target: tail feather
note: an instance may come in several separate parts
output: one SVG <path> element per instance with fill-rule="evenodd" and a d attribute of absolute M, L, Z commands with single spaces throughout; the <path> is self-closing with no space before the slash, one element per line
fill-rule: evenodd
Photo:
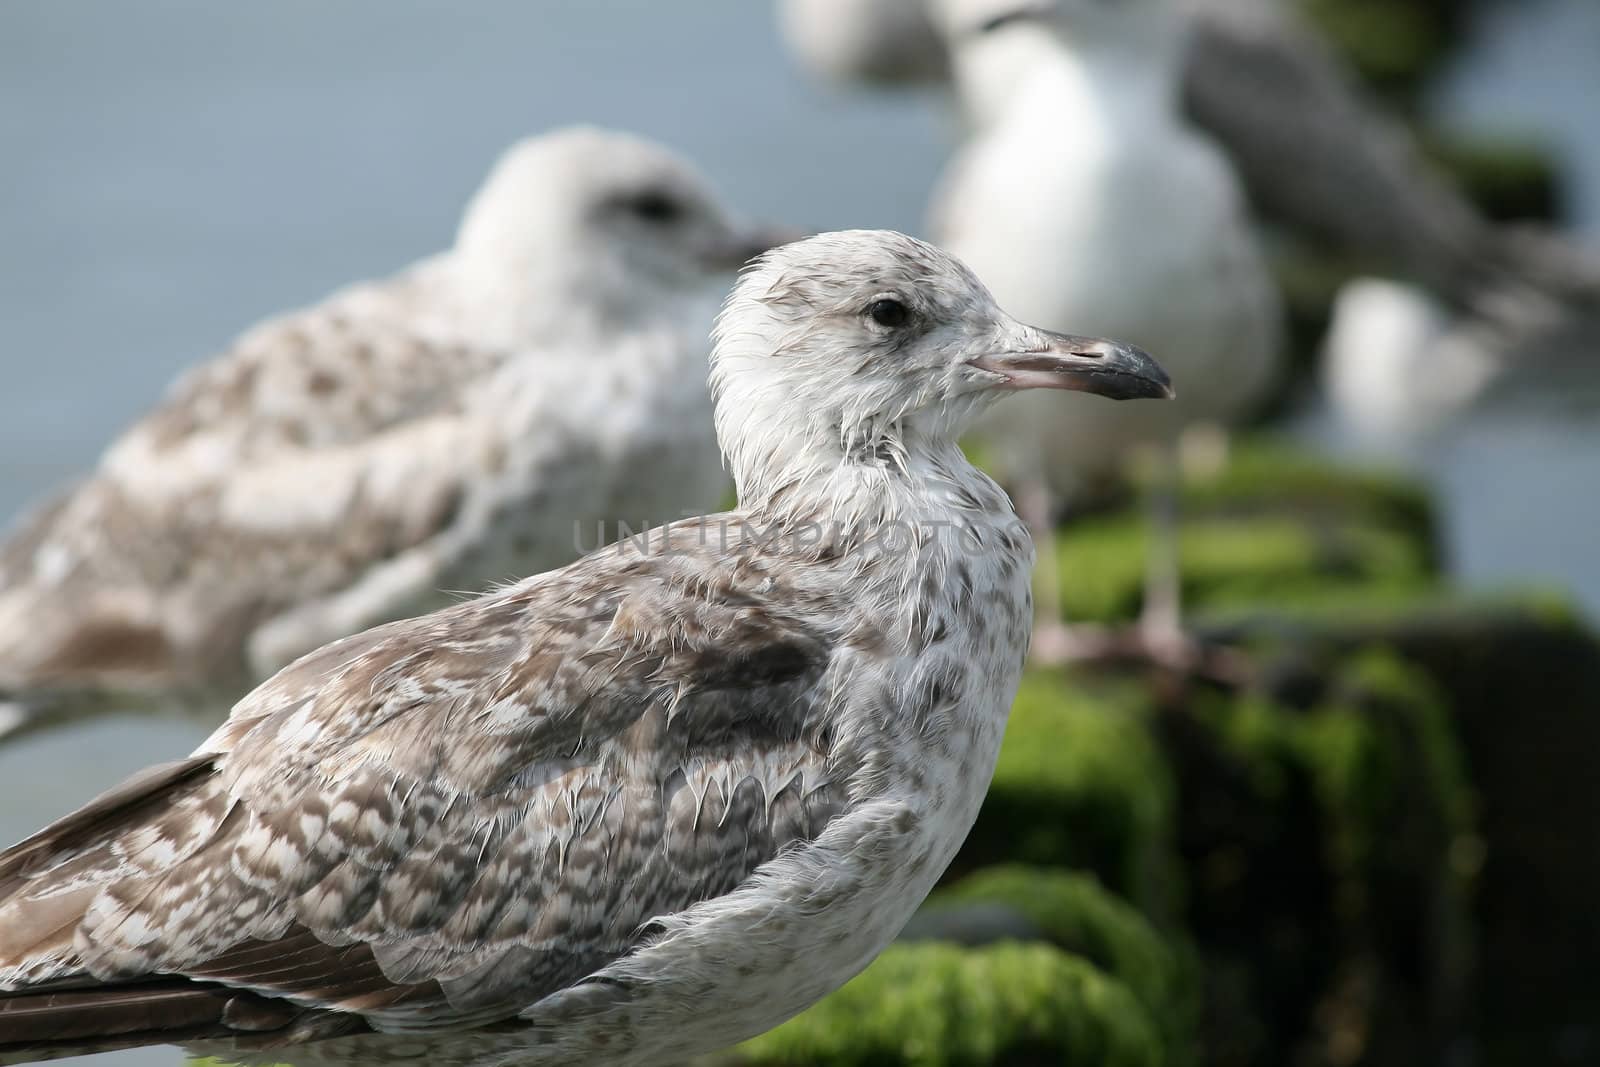
<path fill-rule="evenodd" d="M 74 812 L 0 853 L 0 906 L 21 888 L 27 878 L 41 867 L 101 846 L 148 805 L 170 804 L 170 791 L 185 781 L 209 771 L 213 756 L 200 755 L 149 767 L 102 794 Z"/>
<path fill-rule="evenodd" d="M 79 990 L 43 991 L 0 995 L 0 1056 L 28 1051 L 83 1050 L 86 1042 L 98 1048 L 103 1041 L 122 1047 L 219 1036 L 227 1032 L 222 1021 L 229 1002 L 240 994 L 217 987 L 206 987 L 179 980 Z"/>
<path fill-rule="evenodd" d="M 117 866 L 120 860 L 110 852 L 112 843 L 131 818 L 152 813 L 155 808 L 172 804 L 173 789 L 204 773 L 212 764 L 209 756 L 200 756 L 151 767 L 0 854 L 0 993 L 11 991 L 13 998 L 26 996 L 20 988 L 53 976 L 66 977 L 78 968 L 72 941 L 86 909 L 99 890 L 94 881 L 29 898 L 28 891 L 45 872 L 71 879 L 72 873 Z M 0 1043 L 10 1039 L 5 1017 L 0 1015 Z"/>
<path fill-rule="evenodd" d="M 0 1065 L 34 1062 L 158 1044 L 189 1045 L 219 1044 L 236 1050 L 267 1049 L 284 1044 L 335 1037 L 368 1029 L 359 1019 L 338 1018 L 246 992 L 179 978 L 164 978 L 79 988 L 61 986 L 0 995 Z"/>
<path fill-rule="evenodd" d="M 124 861 L 115 846 L 130 826 L 158 825 L 164 810 L 182 802 L 214 767 L 212 755 L 200 755 L 147 769 L 0 855 L 0 1066 L 155 1044 L 215 1046 L 248 1051 L 369 1031 L 362 1017 L 329 1011 L 226 986 L 207 977 L 190 978 L 174 974 L 106 981 L 95 979 L 76 956 L 73 936 L 108 872 Z M 42 882 L 56 887 L 54 892 L 33 892 Z M 225 966 L 233 959 L 225 954 L 217 959 Z"/>

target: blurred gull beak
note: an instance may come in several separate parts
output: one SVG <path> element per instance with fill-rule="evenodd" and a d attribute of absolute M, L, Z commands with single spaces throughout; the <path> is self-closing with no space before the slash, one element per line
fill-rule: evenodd
<path fill-rule="evenodd" d="M 1169 377 L 1150 355 L 1137 347 L 1118 342 L 1035 330 L 1044 343 L 1028 350 L 991 353 L 970 361 L 973 367 L 1002 377 L 995 387 L 1009 389 L 1053 388 L 1086 392 L 1117 400 L 1144 398 L 1171 398 L 1175 396 Z"/>
<path fill-rule="evenodd" d="M 1050 0 L 1034 0 L 1003 8 L 994 4 L 995 10 L 980 21 L 970 26 L 951 28 L 970 36 L 982 36 L 993 32 L 1009 24 L 1025 22 L 1050 22 L 1058 13 L 1058 4 Z"/>
<path fill-rule="evenodd" d="M 722 237 L 712 242 L 701 251 L 707 271 L 736 271 L 750 260 L 773 248 L 810 236 L 809 232 L 795 228 L 772 225 L 759 225 L 738 229 L 731 229 Z"/>

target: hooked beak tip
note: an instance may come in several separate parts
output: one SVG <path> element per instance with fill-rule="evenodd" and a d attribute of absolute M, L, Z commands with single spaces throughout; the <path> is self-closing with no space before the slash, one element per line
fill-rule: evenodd
<path fill-rule="evenodd" d="M 1013 389 L 1051 388 L 1085 392 L 1116 400 L 1143 399 L 1170 399 L 1177 395 L 1166 372 L 1147 352 L 1135 346 L 1113 341 L 1044 332 L 1046 345 L 1032 350 L 989 354 L 971 362 L 980 369 L 1003 377 L 997 387 Z"/>

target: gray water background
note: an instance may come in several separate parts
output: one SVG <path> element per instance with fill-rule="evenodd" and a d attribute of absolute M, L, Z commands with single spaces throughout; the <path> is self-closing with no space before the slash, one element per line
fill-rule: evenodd
<path fill-rule="evenodd" d="M 89 466 L 115 432 L 149 406 L 178 371 L 209 355 L 259 317 L 315 300 L 340 284 L 389 271 L 448 243 L 460 208 L 498 152 L 516 137 L 573 121 L 615 125 L 658 138 L 694 158 L 745 213 L 813 228 L 890 227 L 916 231 L 950 138 L 937 94 L 842 94 L 809 84 L 785 58 L 765 0 L 587 0 L 581 3 L 419 0 L 283 0 L 267 5 L 209 0 L 9 0 L 0 6 L 0 427 L 0 521 Z M 1600 610 L 1600 562 L 1592 534 L 1600 514 L 1600 437 L 1592 426 L 1524 420 L 1433 445 L 1412 459 L 1441 489 L 1455 558 L 1468 582 L 1502 584 L 1529 579 L 1577 592 L 1592 611 Z M 211 723 L 112 719 L 0 749 L 0 841 L 13 841 L 143 765 L 192 749 Z M 1557 119 L 1586 104 L 1561 83 L 1524 85 L 1491 46 L 1465 94 L 1440 106 L 1468 123 L 1495 116 L 1495 78 Z M 173 1049 L 153 1049 L 95 1057 L 127 1066 L 176 1063 Z M 1570 27 L 1549 45 L 1587 72 L 1591 55 Z M 1530 0 L 1529 8 L 1552 2 L 1581 20 L 1593 0 Z M 1581 217 L 1600 220 L 1600 179 L 1592 179 Z M 1600 153 L 1592 122 L 1578 141 Z M 1541 52 L 1535 66 L 1560 67 Z"/>

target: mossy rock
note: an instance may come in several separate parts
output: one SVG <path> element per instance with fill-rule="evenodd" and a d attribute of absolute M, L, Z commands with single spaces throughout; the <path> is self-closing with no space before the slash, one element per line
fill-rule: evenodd
<path fill-rule="evenodd" d="M 1238 448 L 1217 474 L 1185 481 L 1180 514 L 1180 552 L 1186 605 L 1199 614 L 1216 607 L 1311 596 L 1333 589 L 1414 593 L 1431 587 L 1438 579 L 1437 532 L 1427 497 L 1409 481 L 1384 472 L 1341 469 L 1267 442 Z M 1070 620 L 1107 622 L 1134 618 L 1142 601 L 1151 533 L 1143 508 L 1131 506 L 1118 511 L 1082 516 L 1057 531 L 1056 546 L 1063 610 Z"/>
<path fill-rule="evenodd" d="M 1327 517 L 1362 517 L 1400 529 L 1431 546 L 1437 539 L 1437 523 L 1430 497 L 1423 486 L 1399 472 L 1382 468 L 1335 464 L 1282 440 L 1268 436 L 1239 441 L 1229 454 L 1226 465 L 1209 477 L 1191 477 L 1184 483 L 1184 506 L 1194 511 L 1257 512 L 1265 507 L 1292 508 Z"/>
<path fill-rule="evenodd" d="M 1368 1051 L 1426 1061 L 1439 1025 L 1462 1004 L 1474 950 L 1468 904 L 1482 846 L 1475 832 L 1475 802 L 1445 700 L 1427 674 L 1384 647 L 1349 650 L 1324 670 L 1322 686 L 1288 705 L 1257 694 L 1234 699 L 1198 694 L 1187 712 L 1162 719 L 1164 743 L 1178 777 L 1181 852 L 1189 879 L 1189 922 L 1208 967 L 1207 1048 L 1212 1062 L 1231 1065 L 1364 1060 Z"/>
<path fill-rule="evenodd" d="M 1600 851 L 1594 847 L 1595 827 L 1600 825 L 1600 790 L 1594 789 L 1594 768 L 1600 761 L 1600 640 L 1565 600 L 1549 595 L 1445 596 L 1405 608 L 1324 604 L 1262 609 L 1235 617 L 1226 632 L 1261 648 L 1299 646 L 1306 676 L 1322 672 L 1316 661 L 1364 647 L 1385 648 L 1427 679 L 1446 707 L 1476 794 L 1476 830 L 1454 857 L 1467 872 L 1482 864 L 1474 884 L 1478 964 L 1469 1026 L 1480 1038 L 1486 1062 L 1600 1062 L 1600 1056 L 1572 1055 L 1573 1036 L 1591 1025 L 1600 986 L 1592 960 L 1600 953 Z"/>
<path fill-rule="evenodd" d="M 1175 912 L 1178 892 L 1172 850 L 1174 823 L 1172 789 L 1168 771 L 1143 721 L 1144 693 L 1136 683 L 1072 684 L 1060 673 L 1040 671 L 1025 676 L 1013 708 L 994 778 L 978 818 L 951 870 L 956 875 L 998 863 L 1067 866 L 1093 871 L 1105 884 L 1159 921 Z"/>
<path fill-rule="evenodd" d="M 938 942 L 895 944 L 850 983 L 798 1017 L 714 1061 L 771 1067 L 956 1067 L 960 1065 L 1094 1064 L 1098 1067 L 1160 1067 L 1164 1062 L 1160 1032 L 1130 989 L 1082 958 L 1041 943 L 1005 943 L 971 949 Z"/>
<path fill-rule="evenodd" d="M 1160 933 L 1137 908 L 1106 890 L 1094 876 L 1072 871 L 1008 864 L 983 869 L 932 895 L 912 923 L 916 930 L 938 930 L 941 919 L 955 923 L 967 909 L 1000 907 L 1011 910 L 1035 927 L 1039 938 L 1088 960 L 1131 991 L 1162 1033 L 1168 1067 L 1193 1062 L 1201 1001 L 1199 965 L 1182 935 Z"/>

